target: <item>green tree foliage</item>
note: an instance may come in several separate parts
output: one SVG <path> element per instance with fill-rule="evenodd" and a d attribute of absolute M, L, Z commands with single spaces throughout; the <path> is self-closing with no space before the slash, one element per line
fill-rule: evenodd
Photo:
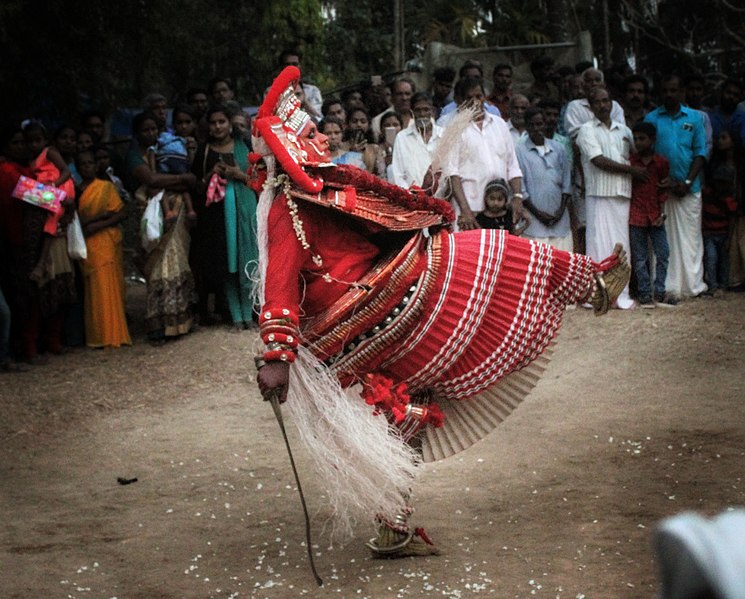
<path fill-rule="evenodd" d="M 138 107 L 145 94 L 159 90 L 174 101 L 191 86 L 203 85 L 214 76 L 228 76 L 236 81 L 239 97 L 245 104 L 256 104 L 277 70 L 277 56 L 283 48 L 296 46 L 303 50 L 303 70 L 324 90 L 357 83 L 374 74 L 391 75 L 393 67 L 393 0 L 286 0 L 282 2 L 239 0 L 139 0 L 135 2 L 116 0 L 48 0 L 42 4 L 16 0 L 6 0 L 0 4 L 0 41 L 4 50 L 0 80 L 4 92 L 0 108 L 6 117 L 37 115 L 62 120 L 91 105 L 106 110 L 122 106 Z M 633 53 L 641 69 L 717 71 L 740 75 L 745 69 L 745 9 L 735 0 L 586 0 L 404 0 L 405 57 L 419 57 L 429 41 L 437 41 L 467 47 L 499 46 L 564 41 L 584 29 L 590 30 L 602 65 L 622 61 Z"/>
<path fill-rule="evenodd" d="M 459 2 L 436 0 L 429 2 L 424 1 L 408 3 L 409 9 L 406 15 L 407 35 L 410 49 L 423 48 L 430 42 L 438 42 L 465 47 L 484 46 L 486 41 L 482 33 L 481 25 L 485 17 L 482 7 L 475 1 Z"/>
<path fill-rule="evenodd" d="M 356 81 L 374 74 L 384 75 L 391 70 L 393 41 L 393 3 L 376 0 L 339 0 L 326 3 L 329 18 L 325 26 L 325 45 L 329 68 L 329 82 L 334 86 Z"/>
<path fill-rule="evenodd" d="M 551 42 L 545 25 L 552 6 L 563 5 L 565 0 L 514 0 L 507 2 L 500 0 L 407 0 L 404 4 L 405 42 L 406 57 L 420 56 L 429 42 L 439 42 L 464 47 L 478 47 Z M 393 21 L 393 1 L 377 2 L 370 0 L 330 0 L 325 3 L 329 16 L 326 31 L 327 58 L 334 83 L 339 84 L 365 78 L 371 74 L 389 74 L 392 66 L 391 56 Z"/>
<path fill-rule="evenodd" d="M 705 2 L 690 0 L 665 1 L 661 0 L 620 0 L 620 11 L 637 39 L 636 48 L 637 54 L 649 61 L 657 71 L 698 71 L 704 73 L 722 72 L 732 76 L 742 76 L 745 72 L 745 7 L 741 1 L 731 0 L 712 0 Z"/>
<path fill-rule="evenodd" d="M 76 114 L 83 106 L 92 105 L 107 110 L 117 106 L 139 106 L 146 93 L 158 91 L 175 100 L 191 86 L 203 85 L 214 76 L 229 76 L 237 82 L 241 101 L 255 104 L 276 71 L 278 54 L 283 48 L 299 46 L 305 51 L 304 64 L 311 72 L 323 64 L 323 22 L 320 0 L 287 0 L 281 3 L 226 0 L 142 0 L 138 2 L 65 0 L 48 0 L 42 5 L 16 0 L 1 4 L 0 39 L 5 47 L 0 83 L 5 91 L 1 107 L 5 115 L 22 116 L 38 115 L 54 119 Z"/>

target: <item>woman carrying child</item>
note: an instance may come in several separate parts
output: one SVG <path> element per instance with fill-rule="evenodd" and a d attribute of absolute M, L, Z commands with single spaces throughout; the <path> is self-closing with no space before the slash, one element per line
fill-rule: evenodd
<path fill-rule="evenodd" d="M 47 212 L 43 216 L 44 220 L 39 259 L 29 276 L 39 288 L 39 306 L 43 336 L 43 344 L 46 350 L 55 354 L 63 353 L 63 329 L 66 309 L 75 302 L 77 297 L 73 264 L 68 255 L 66 229 L 74 212 L 75 189 L 71 174 L 63 158 L 56 148 L 50 145 L 46 130 L 41 123 L 33 121 L 24 125 L 24 136 L 32 158 L 33 178 L 42 183 L 63 189 L 67 195 L 62 205 L 65 210 L 56 214 Z M 33 218 L 40 218 L 37 213 Z"/>
<path fill-rule="evenodd" d="M 173 133 L 166 131 L 160 132 L 155 149 L 155 167 L 158 172 L 166 174 L 185 174 L 191 172 L 191 166 L 196 148 L 196 142 L 194 136 L 196 129 L 196 124 L 193 112 L 189 106 L 178 106 L 172 113 Z M 177 219 L 179 208 L 178 197 L 173 194 L 165 193 L 161 202 L 164 219 L 167 226 L 173 223 Z M 187 221 L 192 224 L 196 221 L 197 215 L 194 210 L 190 190 L 183 190 L 180 195 L 181 199 L 185 205 Z"/>
<path fill-rule="evenodd" d="M 151 344 L 160 344 L 169 338 L 175 338 L 190 332 L 193 323 L 192 306 L 194 298 L 194 280 L 188 261 L 190 239 L 186 223 L 186 212 L 183 201 L 178 200 L 178 217 L 163 234 L 157 246 L 145 258 L 142 268 L 147 284 L 146 326 Z M 161 190 L 178 194 L 191 188 L 196 180 L 192 173 L 176 174 L 157 173 L 151 166 L 151 149 L 157 141 L 158 133 L 156 117 L 149 112 L 137 114 L 133 121 L 134 142 L 125 159 L 126 173 L 138 188 L 135 196 L 142 207 L 150 197 Z"/>

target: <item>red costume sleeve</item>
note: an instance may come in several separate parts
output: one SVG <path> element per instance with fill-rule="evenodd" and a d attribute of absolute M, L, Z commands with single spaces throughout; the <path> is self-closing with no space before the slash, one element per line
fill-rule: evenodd
<path fill-rule="evenodd" d="M 265 300 L 260 319 L 261 335 L 268 348 L 263 359 L 289 361 L 294 360 L 299 337 L 298 329 L 300 317 L 312 317 L 330 306 L 367 274 L 380 253 L 379 248 L 353 227 L 346 217 L 323 207 L 313 205 L 299 199 L 296 204 L 280 194 L 275 199 L 269 213 L 267 226 L 269 232 L 267 269 L 265 279 Z"/>
<path fill-rule="evenodd" d="M 303 248 L 294 230 L 292 217 L 286 196 L 282 194 L 275 199 L 268 215 L 268 259 L 265 283 L 265 302 L 260 315 L 261 336 L 267 347 L 264 357 L 265 361 L 279 360 L 290 362 L 294 361 L 299 338 L 298 326 L 299 322 L 301 291 L 300 274 L 305 262 L 310 257 L 309 250 Z"/>
<path fill-rule="evenodd" d="M 269 213 L 268 220 L 268 262 L 266 275 L 265 298 L 265 307 L 274 308 L 288 308 L 295 314 L 299 314 L 300 296 L 300 273 L 306 261 L 310 256 L 310 252 L 302 247 L 295 233 L 291 216 L 286 197 L 282 194 L 275 199 Z"/>

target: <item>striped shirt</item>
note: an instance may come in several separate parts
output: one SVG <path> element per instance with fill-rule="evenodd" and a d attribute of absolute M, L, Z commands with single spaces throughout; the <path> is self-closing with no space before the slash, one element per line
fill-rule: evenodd
<path fill-rule="evenodd" d="M 585 191 L 587 195 L 599 197 L 616 197 L 631 198 L 631 176 L 627 174 L 610 172 L 597 167 L 592 163 L 592 159 L 601 156 L 618 163 L 630 165 L 630 153 L 633 146 L 633 137 L 629 128 L 617 121 L 611 121 L 610 129 L 595 117 L 580 127 L 576 141 L 581 153 L 581 160 L 585 178 Z"/>
<path fill-rule="evenodd" d="M 567 103 L 563 121 L 564 130 L 559 132 L 575 139 L 581 126 L 594 118 L 589 102 L 586 98 L 580 98 Z M 613 99 L 611 110 L 611 119 L 620 123 L 625 123 L 625 114 L 621 106 Z"/>

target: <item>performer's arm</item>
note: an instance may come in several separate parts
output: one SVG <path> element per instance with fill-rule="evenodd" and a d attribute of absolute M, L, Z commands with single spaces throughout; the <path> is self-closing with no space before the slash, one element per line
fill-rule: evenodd
<path fill-rule="evenodd" d="M 300 287 L 300 273 L 308 253 L 302 246 L 295 233 L 293 218 L 302 220 L 302 214 L 292 214 L 284 196 L 279 196 L 275 200 L 268 217 L 268 229 L 272 232 L 268 241 L 268 261 L 265 282 L 265 301 L 259 317 L 260 333 L 266 347 L 263 357 L 265 365 L 259 369 L 257 380 L 264 399 L 269 400 L 274 394 L 278 394 L 281 403 L 286 400 L 289 377 L 290 365 L 295 360 L 299 339 Z M 309 223 L 302 224 L 302 230 L 307 232 Z"/>

